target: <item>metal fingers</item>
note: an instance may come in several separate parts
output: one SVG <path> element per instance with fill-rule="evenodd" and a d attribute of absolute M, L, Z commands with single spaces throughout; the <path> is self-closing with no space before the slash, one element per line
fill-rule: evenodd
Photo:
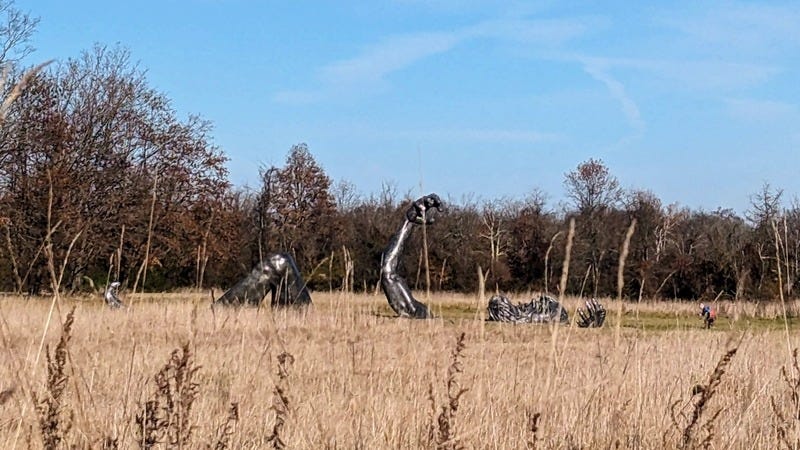
<path fill-rule="evenodd" d="M 584 328 L 598 328 L 603 326 L 606 316 L 606 309 L 595 299 L 585 301 L 585 312 L 581 309 L 578 310 L 579 319 L 577 322 L 577 326 Z"/>
<path fill-rule="evenodd" d="M 406 219 L 410 222 L 420 225 L 425 224 L 429 225 L 434 223 L 435 219 L 434 215 L 428 213 L 434 209 L 441 212 L 443 204 L 440 198 L 437 194 L 433 193 L 422 197 L 413 202 L 406 212 Z"/>

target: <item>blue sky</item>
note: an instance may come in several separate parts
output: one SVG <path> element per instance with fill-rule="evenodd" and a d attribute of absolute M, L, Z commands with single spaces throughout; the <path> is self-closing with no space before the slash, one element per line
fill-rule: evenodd
<path fill-rule="evenodd" d="M 665 202 L 709 210 L 726 206 L 743 213 L 764 182 L 783 190 L 787 205 L 800 191 L 800 24 L 800 5 L 796 2 L 641 2 L 621 1 L 545 2 L 418 0 L 336 2 L 212 0 L 110 2 L 106 1 L 16 0 L 16 6 L 42 19 L 32 44 L 38 49 L 26 62 L 75 57 L 96 43 L 124 45 L 147 73 L 151 86 L 165 93 L 182 116 L 195 112 L 215 123 L 214 140 L 229 156 L 230 179 L 238 185 L 256 185 L 259 164 L 282 164 L 290 146 L 304 141 L 333 180 L 348 180 L 363 194 L 378 192 L 383 182 L 393 183 L 400 194 L 434 191 L 455 199 L 521 198 L 536 188 L 544 192 L 554 208 L 564 199 L 563 175 L 588 158 L 602 159 L 625 188 L 651 190 Z"/>

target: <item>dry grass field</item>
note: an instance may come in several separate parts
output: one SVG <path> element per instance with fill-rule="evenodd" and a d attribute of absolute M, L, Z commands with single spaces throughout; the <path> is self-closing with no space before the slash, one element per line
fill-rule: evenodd
<path fill-rule="evenodd" d="M 584 329 L 562 326 L 483 323 L 475 296 L 436 294 L 428 301 L 440 319 L 418 321 L 393 318 L 383 296 L 313 293 L 314 306 L 306 311 L 274 311 L 269 308 L 210 309 L 208 293 L 127 296 L 128 310 L 106 310 L 99 297 L 60 300 L 45 333 L 51 299 L 0 298 L 0 448 L 288 448 L 292 449 L 519 448 L 776 448 L 798 446 L 800 374 L 790 351 L 800 345 L 795 323 L 784 321 L 781 305 L 719 304 L 721 318 L 714 330 L 703 330 L 696 303 L 656 303 L 625 306 L 618 329 L 616 304 L 604 301 L 610 312 L 604 329 Z M 800 305 L 788 304 L 790 316 L 796 316 Z M 566 300 L 572 316 L 578 299 Z"/>

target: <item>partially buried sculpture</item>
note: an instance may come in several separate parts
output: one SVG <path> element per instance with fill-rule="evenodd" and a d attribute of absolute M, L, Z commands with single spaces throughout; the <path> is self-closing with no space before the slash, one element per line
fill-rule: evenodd
<path fill-rule="evenodd" d="M 533 299 L 528 303 L 512 304 L 508 298 L 502 295 L 496 295 L 491 298 L 487 309 L 489 321 L 520 323 L 544 323 L 559 322 L 563 324 L 569 323 L 569 317 L 567 312 L 560 303 L 551 297 L 543 295 L 537 299 Z M 585 302 L 585 310 L 579 308 L 577 312 L 578 316 L 576 323 L 579 327 L 586 328 L 602 327 L 606 317 L 606 309 L 594 299 Z"/>
<path fill-rule="evenodd" d="M 118 295 L 118 290 L 121 282 L 116 281 L 109 284 L 104 294 L 104 299 L 108 306 L 115 309 L 125 306 L 121 301 Z"/>
<path fill-rule="evenodd" d="M 432 317 L 426 305 L 414 299 L 406 281 L 398 272 L 399 261 L 405 244 L 415 226 L 431 225 L 434 221 L 434 217 L 431 213 L 433 209 L 441 211 L 442 203 L 437 194 L 431 194 L 420 198 L 413 202 L 406 212 L 405 219 L 402 225 L 392 238 L 384 253 L 381 269 L 381 287 L 391 307 L 399 316 L 422 319 Z"/>
<path fill-rule="evenodd" d="M 272 307 L 285 306 L 302 306 L 311 304 L 311 298 L 301 274 L 292 256 L 285 253 L 275 253 L 267 256 L 253 269 L 249 275 L 240 281 L 221 296 L 213 304 L 230 305 L 259 305 L 269 292 L 271 294 L 271 303 Z"/>
<path fill-rule="evenodd" d="M 442 211 L 442 200 L 434 193 L 415 200 L 407 210 L 403 224 L 395 234 L 384 252 L 381 269 L 381 286 L 391 308 L 401 317 L 418 318 L 422 319 L 432 317 L 427 306 L 415 299 L 406 281 L 398 272 L 399 262 L 405 244 L 416 226 L 433 224 L 435 218 L 431 210 Z M 488 320 L 502 322 L 525 323 L 548 323 L 552 322 L 569 323 L 568 312 L 552 297 L 543 296 L 528 303 L 513 304 L 506 296 L 496 295 L 490 299 L 488 307 Z M 606 316 L 606 311 L 602 305 L 593 299 L 586 302 L 586 310 L 577 310 L 578 318 L 576 322 L 579 327 L 602 327 Z"/>

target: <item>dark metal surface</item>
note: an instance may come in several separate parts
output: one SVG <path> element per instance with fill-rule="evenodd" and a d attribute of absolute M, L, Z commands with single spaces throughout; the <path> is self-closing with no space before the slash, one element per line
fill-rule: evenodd
<path fill-rule="evenodd" d="M 275 253 L 267 256 L 244 278 L 222 295 L 214 304 L 227 305 L 259 305 L 268 293 L 271 293 L 271 306 L 303 306 L 311 303 L 311 298 L 299 269 L 291 255 L 284 253 Z"/>
<path fill-rule="evenodd" d="M 420 198 L 413 202 L 406 212 L 404 221 L 400 228 L 391 239 L 384 253 L 381 269 L 381 287 L 392 309 L 401 317 L 418 318 L 422 319 L 432 317 L 427 306 L 415 299 L 405 279 L 400 275 L 398 270 L 400 258 L 407 240 L 410 236 L 415 226 L 433 224 L 435 220 L 432 210 L 442 211 L 442 201 L 435 193 Z"/>
<path fill-rule="evenodd" d="M 558 301 L 551 297 L 543 295 L 526 303 L 513 304 L 505 295 L 495 295 L 490 299 L 487 309 L 489 321 L 517 323 L 545 323 L 558 322 L 564 324 L 569 323 L 569 317 L 567 312 Z M 606 310 L 600 303 L 593 299 L 585 302 L 585 310 L 579 308 L 577 312 L 578 318 L 575 323 L 582 328 L 603 326 L 606 316 Z"/>
<path fill-rule="evenodd" d="M 555 322 L 568 323 L 569 319 L 567 311 L 554 299 L 548 296 L 541 296 L 526 303 L 513 304 L 505 295 L 495 295 L 490 299 L 488 307 L 488 320 L 501 322 L 524 323 L 546 323 Z"/>
<path fill-rule="evenodd" d="M 115 309 L 124 306 L 120 299 L 118 295 L 118 289 L 120 285 L 120 282 L 116 281 L 108 285 L 104 294 L 104 300 L 108 306 Z"/>

